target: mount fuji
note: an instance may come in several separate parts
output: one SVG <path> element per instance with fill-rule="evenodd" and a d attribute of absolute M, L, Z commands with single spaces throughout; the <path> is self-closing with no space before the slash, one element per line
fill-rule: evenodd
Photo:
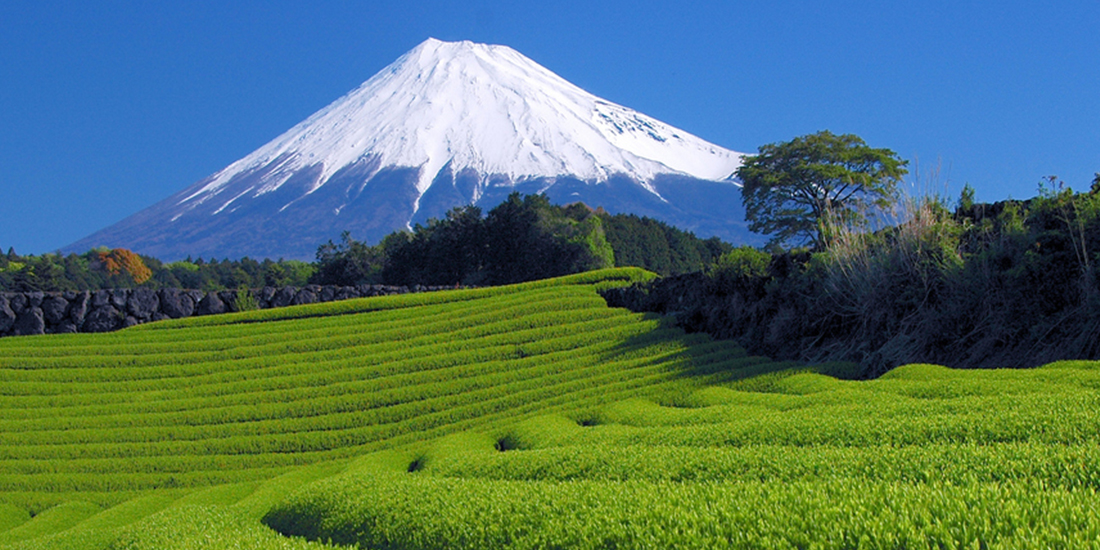
<path fill-rule="evenodd" d="M 252 153 L 165 200 L 64 248 L 77 253 L 99 246 L 122 247 L 170 261 L 189 256 L 312 259 L 318 245 L 348 230 L 354 238 L 374 243 L 391 232 L 443 216 L 454 206 L 475 204 L 489 210 L 513 192 L 546 194 L 556 203 L 580 202 L 615 213 L 632 213 L 656 218 L 704 237 L 717 236 L 735 243 L 756 241 L 747 231 L 738 183 L 732 179 L 742 156 L 637 112 L 588 93 L 508 47 L 427 39 L 357 88 Z"/>

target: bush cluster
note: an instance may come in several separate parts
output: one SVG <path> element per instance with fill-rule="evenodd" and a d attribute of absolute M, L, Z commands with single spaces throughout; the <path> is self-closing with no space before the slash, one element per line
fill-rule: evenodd
<path fill-rule="evenodd" d="M 871 233 L 838 226 L 830 228 L 830 237 L 820 249 L 768 252 L 742 248 L 726 253 L 707 274 L 656 281 L 634 291 L 634 297 L 625 300 L 637 308 L 675 313 L 685 328 L 737 340 L 756 354 L 812 361 L 846 360 L 861 363 L 864 376 L 873 377 L 903 363 L 926 362 L 962 367 L 1028 367 L 1060 359 L 1100 357 L 1100 188 L 1080 194 L 1051 179 L 1029 200 L 976 205 L 968 188 L 953 209 L 937 198 L 915 200 L 905 206 L 901 223 Z"/>

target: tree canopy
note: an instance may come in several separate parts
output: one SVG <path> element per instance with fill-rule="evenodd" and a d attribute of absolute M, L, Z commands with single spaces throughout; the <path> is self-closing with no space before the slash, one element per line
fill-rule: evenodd
<path fill-rule="evenodd" d="M 826 130 L 813 134 L 794 138 L 790 141 L 761 146 L 757 155 L 747 157 L 736 173 L 743 185 L 742 194 L 750 230 L 772 237 L 771 244 L 808 244 L 818 248 L 827 238 L 827 224 L 834 221 L 850 225 L 860 225 L 866 222 L 865 214 L 870 210 L 887 208 L 896 197 L 896 185 L 907 171 L 904 167 L 907 163 L 890 150 L 871 148 L 860 137 L 850 134 L 836 135 Z"/>
<path fill-rule="evenodd" d="M 443 219 L 431 219 L 409 231 L 395 232 L 373 247 L 344 235 L 342 243 L 327 243 L 318 249 L 316 271 L 311 282 L 323 284 L 358 284 L 365 283 L 443 285 L 493 285 L 526 281 L 612 266 L 639 266 L 665 275 L 704 270 L 732 247 L 716 238 L 704 240 L 655 220 L 622 214 L 615 215 L 577 203 L 564 206 L 553 205 L 546 196 L 514 194 L 484 215 L 476 205 L 453 208 Z"/>

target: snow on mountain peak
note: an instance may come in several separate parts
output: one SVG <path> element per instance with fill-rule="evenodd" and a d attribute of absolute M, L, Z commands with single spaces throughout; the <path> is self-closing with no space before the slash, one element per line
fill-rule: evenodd
<path fill-rule="evenodd" d="M 720 147 L 637 112 L 588 93 L 508 47 L 468 42 L 445 42 L 431 38 L 418 45 L 358 87 L 251 154 L 215 174 L 179 203 L 200 203 L 215 197 L 234 176 L 262 168 L 267 172 L 264 183 L 231 193 L 218 212 L 245 195 L 259 196 L 275 190 L 301 170 L 313 167 L 316 172 L 310 194 L 343 168 L 366 161 L 376 167 L 420 167 L 417 189 L 423 195 L 439 172 L 449 165 L 455 172 L 469 167 L 485 177 L 504 175 L 513 182 L 569 175 L 595 184 L 621 173 L 647 186 L 657 174 L 681 174 L 704 180 L 727 180 L 740 164 L 741 154 Z"/>

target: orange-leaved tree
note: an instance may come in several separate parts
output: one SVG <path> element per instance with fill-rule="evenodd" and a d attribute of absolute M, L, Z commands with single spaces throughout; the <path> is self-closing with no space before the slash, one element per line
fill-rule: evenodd
<path fill-rule="evenodd" d="M 143 260 L 135 253 L 130 250 L 119 248 L 108 251 L 102 251 L 98 252 L 98 258 L 107 272 L 112 275 L 118 275 L 124 272 L 128 274 L 136 284 L 141 284 L 152 278 L 152 272 L 145 264 Z"/>

